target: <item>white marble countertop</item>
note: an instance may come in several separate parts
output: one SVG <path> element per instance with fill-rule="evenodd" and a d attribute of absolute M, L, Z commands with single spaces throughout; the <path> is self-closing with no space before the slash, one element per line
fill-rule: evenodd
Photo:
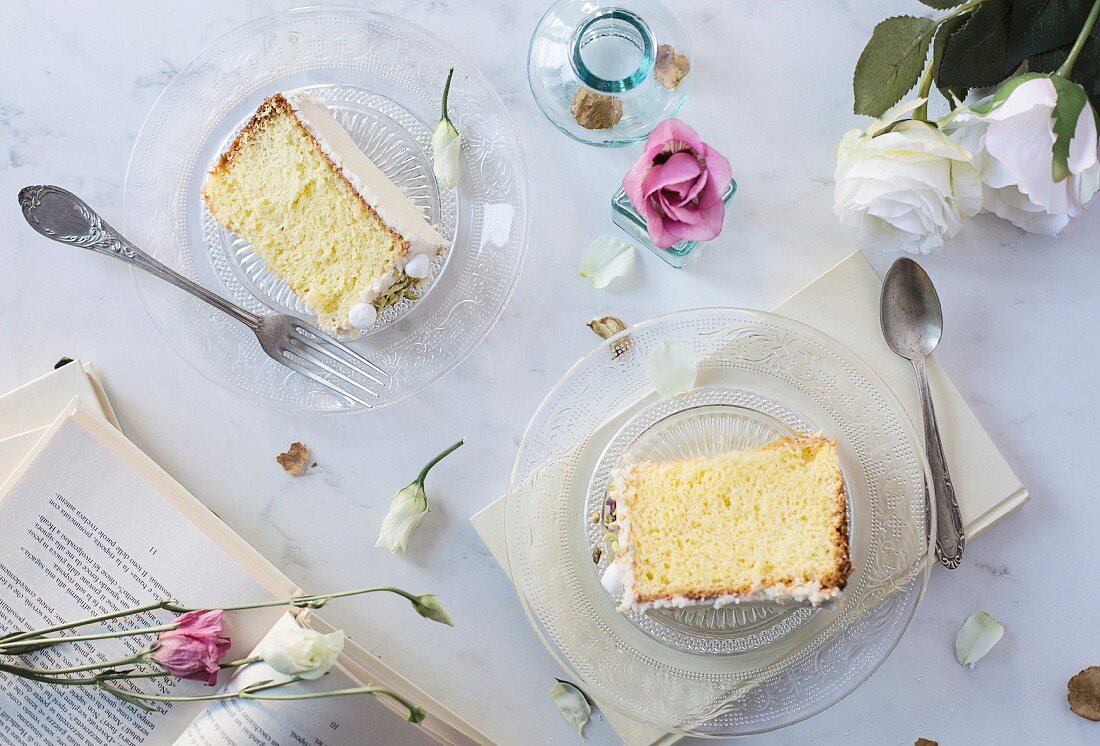
<path fill-rule="evenodd" d="M 281 414 L 214 388 L 175 355 L 147 318 L 128 272 L 106 259 L 45 242 L 23 224 L 14 198 L 20 185 L 50 181 L 78 192 L 108 217 L 120 217 L 123 174 L 135 135 L 161 87 L 205 44 L 244 21 L 294 4 L 283 0 L 225 0 L 213 3 L 128 2 L 96 3 L 45 0 L 7 6 L 0 67 L 0 391 L 36 377 L 64 354 L 96 362 L 127 432 L 148 453 L 303 587 L 320 592 L 382 581 L 440 594 L 457 620 L 457 630 L 414 622 L 397 599 L 363 598 L 332 605 L 330 616 L 403 671 L 419 670 L 430 691 L 463 712 L 476 714 L 490 738 L 508 744 L 577 742 L 546 694 L 559 670 L 535 637 L 507 580 L 466 520 L 503 490 L 521 431 L 545 392 L 594 341 L 583 322 L 606 312 L 634 321 L 686 307 L 716 304 L 768 308 L 849 253 L 856 238 L 832 216 L 832 150 L 843 131 L 861 121 L 850 114 L 852 67 L 874 24 L 889 14 L 925 12 L 915 0 L 856 2 L 675 0 L 696 47 L 695 86 L 681 115 L 729 157 L 740 186 L 723 234 L 688 272 L 675 272 L 646 254 L 630 279 L 600 292 L 576 276 L 579 256 L 592 237 L 612 230 L 607 201 L 634 153 L 591 149 L 560 136 L 536 109 L 524 80 L 528 37 L 548 0 L 414 0 L 375 4 L 427 27 L 459 48 L 497 87 L 525 138 L 534 206 L 528 259 L 515 297 L 495 331 L 458 370 L 409 401 L 371 415 L 325 419 Z M 1092 206 L 1073 233 L 1056 240 L 1031 236 L 987 215 L 976 220 L 940 255 L 922 260 L 941 291 L 947 327 L 939 358 L 1034 497 L 1030 504 L 973 542 L 961 570 L 935 572 L 911 630 L 881 669 L 848 699 L 809 721 L 759 739 L 761 743 L 911 743 L 919 735 L 946 743 L 1097 743 L 1100 727 L 1068 712 L 1064 682 L 1079 669 L 1100 662 L 1096 636 L 1100 605 L 1094 590 L 1100 531 L 1100 400 L 1095 383 L 1099 206 Z M 403 558 L 372 547 L 390 496 L 434 453 L 460 435 L 469 441 L 428 480 L 434 508 Z M 953 653 L 954 634 L 968 614 L 981 607 L 1005 622 L 1007 636 L 973 672 L 958 666 Z M 310 445 L 320 466 L 305 479 L 287 479 L 273 457 L 295 439 Z M 615 741 L 605 722 L 586 731 L 592 744 Z M 891 257 L 871 257 L 881 271 Z"/>

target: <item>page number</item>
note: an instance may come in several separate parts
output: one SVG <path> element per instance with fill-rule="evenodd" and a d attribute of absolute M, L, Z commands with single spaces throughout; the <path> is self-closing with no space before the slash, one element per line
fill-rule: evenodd
<path fill-rule="evenodd" d="M 338 729 L 339 725 L 340 724 L 336 721 L 332 721 L 331 723 L 330 721 L 330 727 L 333 731 L 334 730 Z"/>
<path fill-rule="evenodd" d="M 150 555 L 154 555 L 157 553 L 158 549 L 155 547 L 150 547 L 148 552 Z"/>

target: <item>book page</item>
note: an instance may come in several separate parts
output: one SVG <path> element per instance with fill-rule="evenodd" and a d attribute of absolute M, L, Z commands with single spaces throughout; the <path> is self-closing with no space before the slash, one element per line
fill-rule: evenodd
<path fill-rule="evenodd" d="M 43 627 L 173 597 L 185 604 L 210 606 L 268 600 L 275 596 L 235 559 L 168 500 L 169 477 L 131 453 L 129 443 L 102 419 L 77 410 L 61 417 L 0 495 L 0 633 Z M 204 707 L 206 703 L 163 703 L 161 713 L 148 713 L 92 688 L 44 684 L 0 673 L 0 744 L 111 744 L 170 743 Z M 153 636 L 140 636 L 61 645 L 17 659 L 23 665 L 46 669 L 124 658 L 150 645 Z M 226 632 L 234 643 L 227 660 L 247 655 L 283 611 L 279 608 L 226 614 Z M 119 630 L 167 621 L 172 615 L 148 613 L 138 621 L 127 619 L 106 623 L 108 629 Z M 175 680 L 164 678 L 141 682 L 145 692 L 169 692 Z M 181 682 L 174 693 L 209 693 L 216 691 L 197 682 Z"/>
<path fill-rule="evenodd" d="M 237 744 L 255 744 L 259 746 L 361 746 L 365 744 L 400 743 L 404 746 L 436 743 L 421 727 L 409 723 L 369 694 L 348 696 L 291 701 L 229 700 L 214 702 L 198 716 L 176 742 L 176 746 L 231 746 Z M 337 665 L 323 678 L 309 682 L 297 682 L 271 690 L 271 694 L 285 694 L 330 691 L 363 685 Z M 230 681 L 226 691 L 236 691 L 259 681 L 285 681 L 289 679 L 262 662 L 243 667 Z M 297 626 L 297 621 L 287 612 L 278 622 L 274 629 Z"/>

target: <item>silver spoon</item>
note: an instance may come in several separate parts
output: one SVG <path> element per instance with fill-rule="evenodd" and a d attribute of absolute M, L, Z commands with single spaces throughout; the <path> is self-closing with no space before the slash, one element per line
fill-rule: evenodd
<path fill-rule="evenodd" d="M 937 347 L 942 335 L 942 312 L 939 298 L 929 277 L 917 263 L 907 258 L 900 258 L 892 265 L 885 278 L 880 303 L 880 320 L 883 334 L 892 351 L 913 363 L 922 405 L 927 457 L 932 474 L 932 490 L 937 522 L 936 556 L 943 565 L 950 569 L 958 568 L 963 555 L 965 536 L 962 520 L 943 450 L 927 376 L 925 359 Z"/>

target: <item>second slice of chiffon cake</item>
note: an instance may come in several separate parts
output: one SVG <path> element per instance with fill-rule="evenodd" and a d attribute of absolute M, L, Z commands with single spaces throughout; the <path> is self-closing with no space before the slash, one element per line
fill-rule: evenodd
<path fill-rule="evenodd" d="M 735 603 L 771 600 L 794 600 L 819 605 L 841 593 L 850 571 L 845 490 L 835 441 L 820 435 L 781 438 L 759 448 L 694 459 L 631 464 L 616 475 L 610 492 L 617 526 L 616 558 L 609 572 L 624 588 L 620 611 L 708 604 L 717 607 Z"/>

